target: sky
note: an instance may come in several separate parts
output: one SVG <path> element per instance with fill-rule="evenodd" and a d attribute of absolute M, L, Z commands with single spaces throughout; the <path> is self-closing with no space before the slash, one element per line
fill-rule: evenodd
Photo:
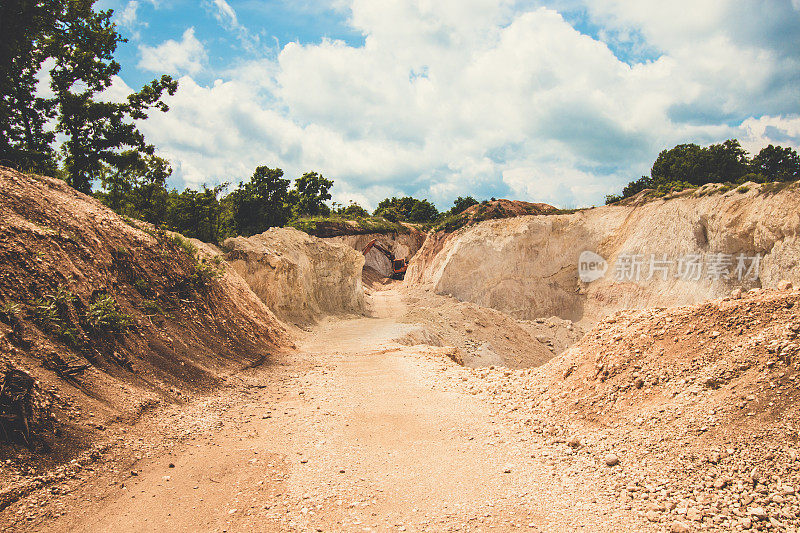
<path fill-rule="evenodd" d="M 123 66 L 107 97 L 120 98 L 166 72 L 179 80 L 179 92 L 166 99 L 172 110 L 154 114 L 139 127 L 175 169 L 170 184 L 180 188 L 246 180 L 258 164 L 282 168 L 291 179 L 312 170 L 334 180 L 333 200 L 344 204 L 353 200 L 370 209 L 389 196 L 410 195 L 431 200 L 443 210 L 458 196 L 495 197 L 547 202 L 565 208 L 603 204 L 604 195 L 618 193 L 624 184 L 646 174 L 660 151 L 688 141 L 704 145 L 736 137 L 752 155 L 770 143 L 800 148 L 800 0 L 329 0 L 99 0 L 97 8 L 114 10 L 114 20 L 127 43 L 120 44 L 116 58 Z"/>

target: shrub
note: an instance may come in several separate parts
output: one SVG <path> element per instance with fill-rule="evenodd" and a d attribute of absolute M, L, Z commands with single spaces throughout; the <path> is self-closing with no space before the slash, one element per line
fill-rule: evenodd
<path fill-rule="evenodd" d="M 6 302 L 0 309 L 0 320 L 8 325 L 13 326 L 19 323 L 21 308 L 19 304 L 12 302 Z"/>
<path fill-rule="evenodd" d="M 212 260 L 204 257 L 199 259 L 196 265 L 194 274 L 192 276 L 192 284 L 196 287 L 204 287 L 213 280 L 222 277 L 222 260 L 220 256 L 215 256 Z"/>
<path fill-rule="evenodd" d="M 142 301 L 142 309 L 145 313 L 149 315 L 163 315 L 164 312 L 160 305 L 154 300 L 146 299 Z"/>
<path fill-rule="evenodd" d="M 114 298 L 111 295 L 105 294 L 99 296 L 89 307 L 86 318 L 90 325 L 97 330 L 117 333 L 121 333 L 127 330 L 130 326 L 130 317 L 120 311 Z"/>

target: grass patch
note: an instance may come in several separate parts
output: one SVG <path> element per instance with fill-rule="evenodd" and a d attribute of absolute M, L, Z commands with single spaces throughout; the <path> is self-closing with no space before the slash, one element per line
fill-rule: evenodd
<path fill-rule="evenodd" d="M 409 229 L 402 224 L 390 221 L 382 217 L 371 217 L 350 218 L 334 215 L 324 217 L 316 217 L 295 219 L 287 223 L 285 227 L 291 227 L 317 237 L 330 237 L 344 235 L 371 234 L 410 233 Z"/>
<path fill-rule="evenodd" d="M 72 322 L 70 315 L 70 305 L 75 298 L 74 294 L 63 286 L 59 286 L 55 293 L 38 298 L 33 301 L 30 311 L 31 318 L 44 330 L 56 334 L 62 341 L 71 346 L 78 345 L 79 333 Z"/>
<path fill-rule="evenodd" d="M 99 331 L 118 333 L 122 333 L 128 330 L 131 324 L 131 318 L 120 311 L 114 298 L 111 295 L 105 294 L 99 296 L 88 308 L 86 316 L 88 323 L 95 329 Z"/>
<path fill-rule="evenodd" d="M 19 323 L 21 314 L 21 306 L 17 303 L 8 301 L 0 308 L 0 321 L 10 326 L 13 326 Z"/>
<path fill-rule="evenodd" d="M 142 301 L 141 308 L 145 314 L 153 316 L 154 315 L 164 315 L 165 313 L 161 306 L 155 300 L 145 299 Z"/>

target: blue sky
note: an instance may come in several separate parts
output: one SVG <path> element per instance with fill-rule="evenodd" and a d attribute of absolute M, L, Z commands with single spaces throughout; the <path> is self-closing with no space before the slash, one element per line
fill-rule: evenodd
<path fill-rule="evenodd" d="M 97 7 L 114 9 L 119 30 L 130 42 L 120 45 L 117 58 L 124 68 L 109 95 L 119 97 L 165 72 L 180 80 L 180 90 L 169 101 L 172 111 L 152 117 L 141 126 L 148 138 L 174 166 L 173 185 L 179 187 L 245 180 L 256 165 L 279 166 L 292 178 L 313 169 L 335 180 L 334 199 L 344 203 L 352 199 L 370 208 L 385 196 L 407 194 L 428 198 L 444 209 L 459 195 L 510 197 L 570 207 L 598 204 L 630 180 L 646 173 L 660 150 L 684 142 L 710 143 L 736 137 L 752 152 L 770 143 L 800 146 L 800 0 L 592 0 L 436 0 L 293 0 L 172 0 L 100 0 Z"/>

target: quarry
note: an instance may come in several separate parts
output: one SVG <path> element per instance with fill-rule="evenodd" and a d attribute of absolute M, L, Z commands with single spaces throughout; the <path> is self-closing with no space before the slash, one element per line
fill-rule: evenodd
<path fill-rule="evenodd" d="M 0 399 L 6 443 L 0 446 L 0 526 L 5 531 L 752 531 L 796 531 L 800 525 L 800 338 L 800 189 L 797 182 L 726 189 L 715 184 L 659 197 L 642 193 L 609 206 L 562 212 L 544 204 L 505 205 L 503 218 L 472 220 L 457 229 L 316 236 L 288 227 L 208 245 L 117 214 L 58 180 L 0 168 L 0 370 L 6 378 Z M 393 267 L 385 253 L 367 247 L 373 240 L 409 264 L 403 280 L 389 279 Z"/>

